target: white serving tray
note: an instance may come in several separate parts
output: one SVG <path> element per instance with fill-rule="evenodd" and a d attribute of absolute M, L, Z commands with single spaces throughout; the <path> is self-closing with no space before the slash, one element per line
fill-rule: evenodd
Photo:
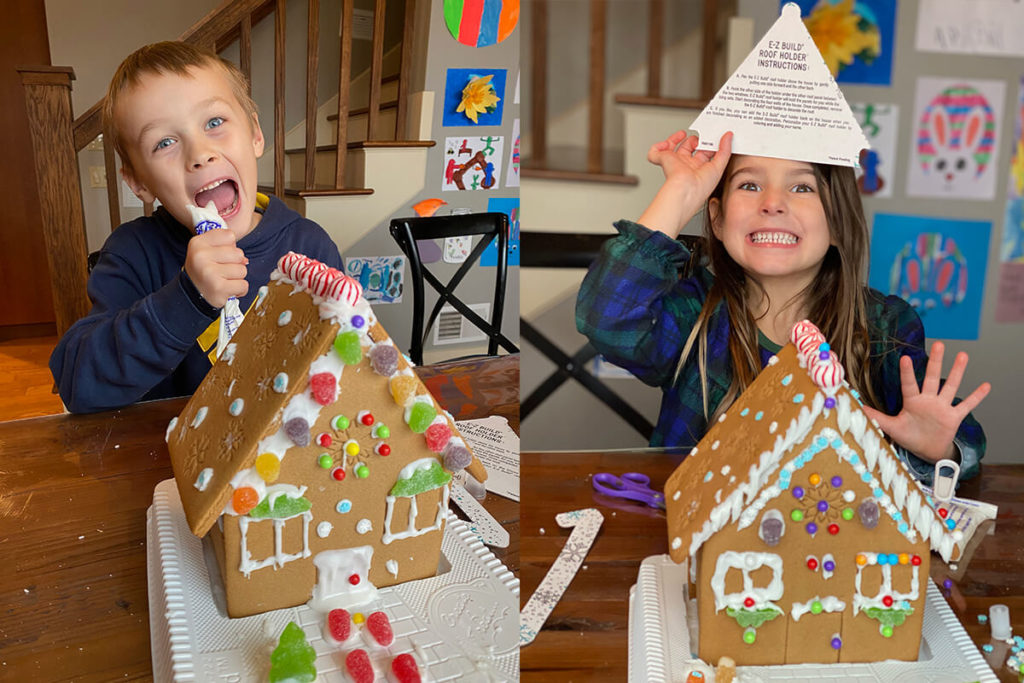
<path fill-rule="evenodd" d="M 929 580 L 927 584 L 921 651 L 917 662 L 888 661 L 850 664 L 813 664 L 737 667 L 738 683 L 760 683 L 802 681 L 840 681 L 855 683 L 960 683 L 967 681 L 998 683 L 998 679 L 979 652 L 933 582 Z M 687 600 L 686 564 L 676 565 L 666 554 L 646 558 L 641 564 L 637 582 L 630 591 L 629 620 L 629 683 L 683 683 L 686 678 L 685 662 L 692 656 L 690 644 L 697 642 L 697 626 L 694 602 Z"/>
<path fill-rule="evenodd" d="M 318 683 L 339 683 L 350 680 L 343 672 L 343 655 L 356 646 L 338 649 L 325 642 L 321 633 L 322 616 L 305 605 L 237 619 L 227 617 L 213 591 L 222 590 L 218 583 L 212 586 L 203 541 L 193 535 L 188 527 L 174 480 L 166 480 L 155 487 L 153 503 L 147 514 L 147 558 L 152 661 L 155 681 L 267 681 L 269 656 L 288 621 L 296 621 L 317 653 Z M 397 654 L 412 652 L 424 681 L 482 683 L 519 680 L 519 581 L 471 532 L 466 524 L 449 513 L 442 546 L 444 574 L 379 590 L 377 601 L 364 612 L 382 610 L 389 615 L 396 641 L 387 648 L 365 647 L 382 682 L 388 664 Z"/>

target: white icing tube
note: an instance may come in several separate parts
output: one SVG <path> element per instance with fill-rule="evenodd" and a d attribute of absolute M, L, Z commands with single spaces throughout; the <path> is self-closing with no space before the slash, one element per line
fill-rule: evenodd
<path fill-rule="evenodd" d="M 230 297 L 220 312 L 217 351 L 218 359 L 227 346 L 229 341 L 240 325 L 244 316 L 241 311 L 236 297 Z M 212 229 L 227 229 L 220 216 L 212 199 L 205 207 L 200 208 L 188 203 L 187 208 L 190 213 L 196 234 L 200 235 Z"/>

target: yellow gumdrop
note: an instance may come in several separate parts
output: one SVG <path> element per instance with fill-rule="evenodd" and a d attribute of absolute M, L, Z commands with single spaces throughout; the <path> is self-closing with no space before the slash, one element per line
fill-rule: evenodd
<path fill-rule="evenodd" d="M 899 564 L 904 565 L 909 564 L 910 558 L 907 553 L 901 553 L 898 557 Z"/>
<path fill-rule="evenodd" d="M 360 447 L 358 443 L 354 441 L 350 441 L 345 445 L 345 449 L 346 453 L 350 456 L 354 456 L 358 455 L 360 451 Z"/>
<path fill-rule="evenodd" d="M 821 481 L 821 477 L 818 473 L 814 473 L 809 476 L 809 481 L 812 486 L 818 486 Z"/>
<path fill-rule="evenodd" d="M 365 620 L 364 614 L 358 612 L 352 615 L 352 619 L 354 623 L 358 625 L 363 623 Z"/>
<path fill-rule="evenodd" d="M 255 468 L 258 475 L 267 483 L 272 483 L 277 480 L 280 473 L 280 460 L 274 453 L 266 452 L 259 455 L 255 463 Z"/>
<path fill-rule="evenodd" d="M 393 398 L 396 404 L 402 406 L 415 395 L 417 387 L 417 380 L 413 377 L 406 375 L 398 375 L 390 379 L 390 387 Z"/>

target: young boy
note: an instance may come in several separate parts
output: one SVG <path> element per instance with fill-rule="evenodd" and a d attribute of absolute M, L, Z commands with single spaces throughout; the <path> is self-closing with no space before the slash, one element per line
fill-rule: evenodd
<path fill-rule="evenodd" d="M 257 193 L 257 159 L 264 150 L 264 139 L 245 78 L 236 67 L 208 50 L 178 42 L 161 42 L 138 49 L 120 65 L 110 85 L 104 108 L 105 140 L 120 153 L 124 181 L 143 202 L 159 199 L 162 206 L 152 215 L 122 224 L 106 241 L 87 284 L 93 310 L 69 329 L 51 355 L 50 366 L 63 400 L 71 412 L 90 412 L 122 407 L 136 401 L 192 394 L 212 365 L 220 310 L 229 298 L 237 297 L 241 312 L 246 312 L 281 256 L 292 250 L 342 269 L 337 247 L 323 229 L 285 206 L 279 199 Z M 196 235 L 187 205 L 204 206 L 213 201 L 226 228 Z"/>

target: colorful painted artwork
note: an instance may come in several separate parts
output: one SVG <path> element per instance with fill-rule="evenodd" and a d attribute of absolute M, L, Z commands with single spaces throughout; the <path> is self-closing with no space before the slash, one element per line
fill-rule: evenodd
<path fill-rule="evenodd" d="M 512 150 L 510 155 L 506 177 L 506 187 L 520 187 L 520 119 L 514 119 L 512 137 Z"/>
<path fill-rule="evenodd" d="M 919 216 L 876 214 L 872 232 L 869 285 L 881 291 L 899 296 L 908 302 L 921 317 L 928 337 L 971 340 L 977 338 L 985 278 L 991 223 Z"/>
<path fill-rule="evenodd" d="M 520 0 L 444 0 L 443 11 L 446 25 L 453 38 L 465 45 L 477 47 L 484 47 L 501 42 L 507 38 L 515 28 L 519 20 Z"/>
<path fill-rule="evenodd" d="M 500 126 L 502 122 L 507 69 L 468 68 L 452 68 L 447 70 L 443 108 L 442 125 L 446 127 L 474 125 L 479 126 Z"/>
<path fill-rule="evenodd" d="M 1006 85 L 1002 81 L 919 78 L 917 85 L 913 133 L 915 141 L 911 153 L 907 191 L 908 196 L 975 199 L 986 200 L 994 198 L 997 172 L 998 140 Z"/>
<path fill-rule="evenodd" d="M 456 264 L 464 262 L 468 256 L 472 248 L 473 236 L 467 235 L 445 238 L 443 257 L 444 262 Z"/>
<path fill-rule="evenodd" d="M 860 168 L 856 169 L 860 193 L 866 196 L 891 197 L 893 193 L 893 175 L 895 167 L 895 155 L 898 126 L 898 106 L 893 104 L 865 103 L 851 103 L 851 109 L 866 137 L 871 145 L 871 149 L 861 151 Z"/>
<path fill-rule="evenodd" d="M 1020 78 L 1014 117 L 1014 136 L 1011 146 L 1012 151 L 1002 237 L 1000 245 L 1000 266 L 999 285 L 995 318 L 997 322 L 1024 322 L 1024 78 Z"/>
<path fill-rule="evenodd" d="M 519 197 L 513 198 L 489 198 L 487 211 L 505 213 L 509 218 L 510 232 L 508 246 L 508 266 L 520 266 L 519 236 L 520 232 L 519 211 Z M 497 266 L 497 257 L 498 253 L 496 239 L 484 249 L 480 259 L 480 266 Z"/>
<path fill-rule="evenodd" d="M 405 256 L 348 257 L 344 258 L 345 273 L 359 282 L 362 287 L 364 297 L 371 303 L 401 303 L 404 286 L 404 274 Z"/>
<path fill-rule="evenodd" d="M 792 0 L 798 4 L 805 24 L 833 76 L 838 83 L 891 86 L 897 0 Z M 780 7 L 790 0 L 780 0 Z"/>
<path fill-rule="evenodd" d="M 499 185 L 498 180 L 503 150 L 503 137 L 487 136 L 477 136 L 467 137 L 446 137 L 443 164 L 442 191 L 461 190 L 490 190 L 497 189 Z"/>

